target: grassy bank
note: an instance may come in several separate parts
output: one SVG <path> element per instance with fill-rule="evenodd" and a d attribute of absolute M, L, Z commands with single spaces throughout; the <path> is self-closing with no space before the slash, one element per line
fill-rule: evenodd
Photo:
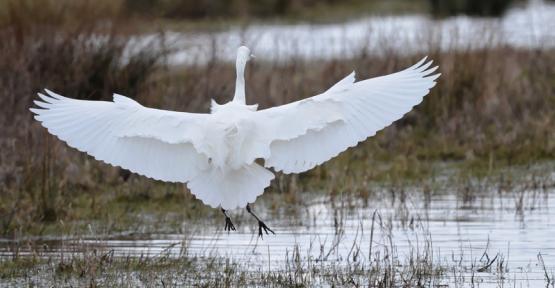
<path fill-rule="evenodd" d="M 212 59 L 204 65 L 174 67 L 164 65 L 167 51 L 153 48 L 164 42 L 162 36 L 132 55 L 126 53 L 135 24 L 147 19 L 182 23 L 180 18 L 195 17 L 191 25 L 226 17 L 220 15 L 196 17 L 164 14 L 160 9 L 147 16 L 139 9 L 122 14 L 121 6 L 150 1 L 67 1 L 66 5 L 59 6 L 60 1 L 0 1 L 0 213 L 0 244 L 9 257 L 0 257 L 0 286 L 179 286 L 196 284 L 202 286 L 269 286 L 304 287 L 321 285 L 394 287 L 407 286 L 474 285 L 475 273 L 486 271 L 502 287 L 511 276 L 506 267 L 509 257 L 484 257 L 466 267 L 457 257 L 448 263 L 434 262 L 435 252 L 431 235 L 422 230 L 421 242 L 411 243 L 408 255 L 396 255 L 389 220 L 375 224 L 384 236 L 364 258 L 368 243 L 355 238 L 348 258 L 337 262 L 327 260 L 333 249 L 321 258 L 311 258 L 294 244 L 279 268 L 253 270 L 249 264 L 218 256 L 198 257 L 188 255 L 187 239 L 155 256 L 119 257 L 101 244 L 110 237 L 130 237 L 151 233 L 193 235 L 192 227 L 207 227 L 217 235 L 224 225 L 220 211 L 206 206 L 192 196 L 183 185 L 158 182 L 106 165 L 70 148 L 47 132 L 33 118 L 28 110 L 38 90 L 48 88 L 71 97 L 95 100 L 110 100 L 113 92 L 129 96 L 149 107 L 207 113 L 210 98 L 222 103 L 230 100 L 234 89 L 235 69 L 233 64 Z M 334 209 L 331 224 L 340 240 L 344 214 L 358 214 L 366 204 L 383 200 L 395 210 L 393 216 L 406 231 L 414 231 L 413 221 L 420 218 L 411 209 L 411 195 L 422 199 L 424 208 L 439 193 L 455 193 L 458 207 L 476 207 L 473 201 L 486 192 L 491 199 L 507 197 L 510 203 L 500 208 L 521 216 L 530 211 L 543 211 L 541 206 L 555 185 L 553 177 L 555 154 L 555 49 L 529 50 L 493 45 L 477 49 L 442 50 L 435 41 L 429 41 L 429 57 L 439 64 L 442 75 L 436 87 L 414 111 L 370 139 L 327 163 L 303 174 L 291 176 L 280 174 L 255 205 L 265 219 L 294 218 L 295 223 L 309 227 L 317 214 L 302 217 L 313 199 L 323 196 Z M 349 59 L 315 61 L 299 59 L 285 63 L 255 59 L 247 69 L 247 101 L 265 108 L 318 94 L 355 69 L 358 80 L 395 72 L 416 62 L 423 55 L 406 55 L 387 50 L 384 58 L 361 53 Z M 313 9 L 301 6 L 286 9 L 279 17 L 325 19 L 351 16 L 352 3 L 364 2 L 374 6 L 378 1 L 354 1 L 345 4 L 333 1 Z M 232 211 L 238 229 L 249 229 L 252 219 L 244 212 Z M 545 285 L 554 286 L 552 266 L 544 267 L 539 253 L 536 268 L 545 271 Z M 79 250 L 69 254 L 59 253 L 55 246 L 72 242 L 80 243 Z M 237 9 L 227 23 L 260 17 Z M 180 249 L 179 256 L 168 252 L 171 248 Z M 376 7 L 372 9 L 402 9 L 407 8 Z M 94 239 L 96 246 L 82 239 Z M 231 5 L 248 1 L 230 1 Z"/>
<path fill-rule="evenodd" d="M 221 103 L 228 101 L 233 93 L 235 72 L 233 64 L 214 61 L 195 67 L 167 67 L 162 64 L 166 52 L 146 46 L 138 54 L 126 55 L 125 48 L 130 39 L 125 28 L 116 24 L 122 19 L 115 13 L 100 13 L 114 8 L 106 7 L 81 17 L 54 17 L 61 11 L 45 9 L 41 11 L 24 0 L 25 5 L 4 11 L 0 28 L 0 67 L 1 98 L 0 118 L 0 235 L 14 238 L 27 235 L 42 235 L 86 227 L 81 224 L 74 226 L 66 224 L 99 221 L 115 231 L 124 229 L 145 215 L 157 215 L 154 219 L 167 216 L 177 222 L 216 212 L 203 206 L 180 185 L 159 183 L 98 162 L 70 148 L 50 135 L 34 120 L 28 110 L 37 92 L 46 87 L 72 97 L 97 100 L 110 100 L 112 92 L 131 96 L 147 106 L 185 111 L 206 112 L 211 98 Z M 555 120 L 555 51 L 548 49 L 526 50 L 492 45 L 478 50 L 440 50 L 436 44 L 430 44 L 429 56 L 441 66 L 439 83 L 416 109 L 375 137 L 322 166 L 299 176 L 280 176 L 269 193 L 285 193 L 289 191 L 338 190 L 346 183 L 331 181 L 341 175 L 353 175 L 349 183 L 389 183 L 418 181 L 435 177 L 445 163 L 465 175 L 484 177 L 500 169 L 517 165 L 522 166 L 555 158 L 555 140 L 552 131 Z M 420 59 L 420 55 L 406 56 L 390 51 L 387 57 L 376 57 L 362 53 L 350 59 L 317 61 L 299 60 L 286 63 L 266 62 L 262 59 L 254 61 L 247 70 L 247 98 L 250 103 L 259 103 L 263 109 L 320 93 L 354 69 L 360 79 L 390 73 L 406 67 Z"/>
<path fill-rule="evenodd" d="M 0 261 L 0 281 L 8 285 L 52 285 L 56 286 L 60 285 L 102 287 L 112 286 L 125 287 L 175 287 L 192 285 L 198 287 L 310 287 L 323 285 L 360 287 L 371 285 L 378 287 L 398 287 L 402 282 L 406 285 L 419 285 L 446 282 L 440 278 L 447 272 L 443 266 L 431 263 L 431 246 L 427 245 L 424 251 L 415 252 L 411 261 L 404 262 L 388 259 L 386 255 L 368 264 L 364 259 L 354 259 L 351 266 L 345 267 L 336 264 L 322 263 L 317 260 L 305 262 L 303 252 L 293 248 L 292 254 L 286 260 L 282 271 L 274 272 L 249 268 L 250 263 L 239 263 L 223 258 L 200 258 L 183 256 L 178 258 L 168 257 L 116 258 L 108 251 L 87 252 L 80 256 L 69 257 L 65 260 L 55 259 L 23 259 L 15 261 Z"/>
<path fill-rule="evenodd" d="M 477 283 L 500 286 L 553 287 L 553 266 L 548 262 L 544 264 L 541 255 L 549 251 L 531 251 L 531 260 L 523 265 L 534 265 L 535 270 L 515 264 L 518 252 L 509 249 L 515 243 L 507 239 L 507 247 L 488 248 L 488 243 L 479 243 L 484 237 L 471 238 L 471 243 L 455 243 L 461 249 L 445 250 L 437 234 L 431 234 L 428 222 L 441 220 L 428 214 L 434 214 L 432 209 L 419 210 L 418 207 L 430 207 L 426 203 L 440 191 L 456 190 L 461 202 L 461 209 L 470 209 L 477 215 L 491 216 L 489 203 L 504 199 L 509 206 L 495 205 L 493 209 L 523 211 L 522 224 L 531 225 L 524 218 L 538 213 L 549 217 L 542 202 L 551 196 L 555 183 L 551 173 L 554 162 L 546 166 L 502 171 L 499 175 L 488 178 L 463 181 L 457 175 L 451 180 L 429 180 L 423 185 L 413 186 L 393 184 L 383 186 L 342 184 L 339 189 L 328 186 L 331 196 L 320 197 L 320 202 L 312 202 L 320 196 L 316 192 L 305 198 L 306 192 L 292 191 L 282 194 L 273 193 L 265 195 L 255 206 L 265 208 L 264 219 L 273 218 L 272 222 L 294 221 L 285 226 L 269 240 L 251 242 L 248 247 L 242 247 L 234 236 L 244 231 L 251 217 L 233 212 L 233 218 L 240 230 L 229 235 L 214 230 L 222 221 L 219 213 L 205 223 L 194 223 L 200 220 L 181 219 L 182 227 L 196 226 L 210 231 L 214 238 L 199 247 L 199 242 L 193 240 L 195 233 L 172 226 L 168 211 L 173 211 L 172 206 L 154 222 L 165 222 L 163 228 L 139 219 L 127 228 L 132 233 L 114 233 L 114 229 L 105 229 L 92 221 L 84 235 L 81 230 L 65 231 L 61 227 L 55 237 L 44 239 L 22 237 L 8 243 L 0 243 L 2 252 L 12 252 L 6 257 L 0 257 L 0 285 L 25 286 L 69 286 L 170 287 L 183 286 L 222 287 L 312 287 L 316 286 L 385 287 L 415 287 L 470 286 Z M 278 255 L 270 254 L 270 246 L 290 237 L 286 231 L 290 225 L 300 225 L 299 233 L 326 230 L 330 238 L 313 235 L 309 244 L 292 242 Z M 211 241 L 221 237 L 232 239 L 223 249 L 234 247 L 241 252 L 228 255 L 211 252 Z M 180 237 L 168 242 L 150 242 L 143 248 L 144 239 L 155 239 L 165 232 L 179 233 Z M 324 215 L 320 209 L 308 210 L 321 204 L 328 206 L 334 212 Z M 520 194 L 524 208 L 515 200 L 515 208 L 511 206 L 512 199 L 518 199 Z M 154 233 L 153 238 L 141 238 L 141 232 Z M 348 182 L 349 176 L 330 179 Z M 498 214 L 514 218 L 513 212 L 504 213 Z M 107 207 L 114 215 L 116 206 Z M 485 249 L 473 252 L 471 247 Z M 362 189 L 371 189 L 365 196 Z M 154 196 L 154 188 L 147 193 Z M 123 214 L 116 217 L 129 217 Z"/>
<path fill-rule="evenodd" d="M 2 234 L 11 237 L 49 234 L 62 228 L 60 223 L 100 221 L 115 231 L 124 229 L 143 215 L 157 215 L 156 220 L 169 216 L 178 223 L 184 219 L 194 219 L 213 212 L 194 199 L 182 185 L 165 184 L 134 175 L 98 162 L 70 148 L 50 135 L 33 120 L 28 110 L 36 92 L 42 87 L 50 87 L 63 94 L 90 99 L 109 99 L 111 91 L 133 96 L 146 105 L 168 109 L 206 112 L 211 95 L 220 103 L 228 100 L 233 91 L 234 70 L 232 65 L 224 63 L 164 70 L 161 66 L 145 70 L 143 65 L 114 65 L 120 58 L 116 53 L 108 67 L 96 66 L 98 54 L 80 49 L 77 54 L 68 58 L 78 57 L 84 64 L 78 62 L 72 73 L 58 69 L 58 62 L 41 62 L 25 54 L 12 58 L 5 57 L 3 61 L 30 61 L 27 67 L 14 64 L 21 72 L 4 74 L 2 80 L 11 84 L 1 91 L 3 101 L 9 105 L 2 106 L 2 177 L 0 213 Z M 550 66 L 555 63 L 553 51 L 521 51 L 510 48 L 492 48 L 480 51 L 436 53 L 430 56 L 441 64 L 442 75 L 438 85 L 414 111 L 373 138 L 346 152 L 328 163 L 299 176 L 281 176 L 269 193 L 286 193 L 290 190 L 305 191 L 342 189 L 346 183 L 365 185 L 369 183 L 404 183 L 417 182 L 438 177 L 445 165 L 459 171 L 461 175 L 484 177 L 506 167 L 526 165 L 555 158 L 555 142 L 552 128 L 554 124 L 554 76 Z M 414 62 L 417 57 L 402 57 L 376 58 L 361 56 L 347 61 L 307 62 L 300 61 L 290 64 L 255 62 L 248 70 L 248 101 L 267 107 L 314 95 L 330 86 L 354 67 L 362 78 L 393 72 Z M 126 75 L 140 75 L 140 81 L 129 81 Z M 142 56 L 135 61 L 142 63 L 151 58 Z M 342 182 L 334 182 L 335 178 L 348 179 Z M 96 84 L 89 79 L 99 79 Z"/>
<path fill-rule="evenodd" d="M 116 258 L 107 251 L 89 252 L 82 255 L 64 260 L 56 259 L 25 259 L 14 261 L 0 261 L 0 284 L 4 280 L 6 285 L 73 286 L 108 287 L 112 286 L 125 287 L 179 287 L 184 286 L 207 287 L 289 287 L 340 286 L 363 287 L 369 285 L 379 287 L 397 287 L 401 285 L 421 285 L 445 282 L 442 278 L 447 272 L 443 266 L 431 263 L 431 250 L 427 250 L 414 253 L 412 260 L 404 263 L 384 258 L 376 259 L 371 263 L 365 263 L 364 259 L 354 259 L 352 265 L 348 267 L 314 261 L 304 262 L 304 257 L 297 248 L 287 260 L 282 272 L 249 269 L 249 263 L 240 263 L 221 258 L 172 257 Z M 431 249 L 428 244 L 425 249 Z"/>

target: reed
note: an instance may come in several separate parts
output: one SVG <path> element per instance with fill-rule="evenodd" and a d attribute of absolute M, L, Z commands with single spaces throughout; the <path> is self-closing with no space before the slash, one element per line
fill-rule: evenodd
<path fill-rule="evenodd" d="M 61 227 L 56 223 L 86 220 L 105 221 L 115 231 L 131 223 L 142 223 L 140 213 L 160 214 L 169 211 L 180 211 L 174 219 L 193 219 L 212 213 L 179 185 L 155 182 L 100 163 L 70 148 L 50 135 L 33 120 L 29 111 L 36 92 L 46 87 L 72 97 L 97 100 L 110 100 L 112 92 L 128 95 L 149 106 L 186 111 L 207 112 L 210 98 L 225 103 L 233 93 L 234 66 L 214 59 L 205 64 L 177 67 L 165 66 L 165 50 L 153 49 L 162 39 L 132 55 L 125 52 L 132 39 L 125 24 L 127 20 L 112 6 L 95 6 L 85 1 L 43 8 L 30 1 L 8 1 L 9 7 L 0 18 L 0 68 L 0 100 L 0 199 L 0 234 L 9 237 L 52 233 Z M 555 136 L 552 132 L 555 116 L 555 51 L 549 48 L 528 50 L 492 45 L 476 50 L 442 50 L 430 40 L 430 57 L 440 64 L 442 76 L 437 86 L 414 111 L 373 138 L 320 167 L 298 176 L 279 175 L 272 192 L 285 194 L 291 203 L 301 199 L 295 191 L 316 190 L 336 195 L 345 187 L 364 198 L 372 194 L 369 183 L 390 183 L 392 192 L 402 199 L 406 182 L 437 177 L 443 162 L 462 170 L 458 175 L 462 182 L 471 177 L 485 177 L 506 166 L 525 165 L 555 158 Z M 286 63 L 257 60 L 248 69 L 247 101 L 260 103 L 261 109 L 314 95 L 324 90 L 355 68 L 361 79 L 397 71 L 413 63 L 421 57 L 388 51 L 388 57 L 377 57 L 362 53 L 350 59 L 317 61 L 298 59 Z M 472 199 L 473 187 L 460 189 L 467 199 Z M 84 17 L 60 17 L 60 11 L 68 11 Z M 121 217 L 131 210 L 134 216 Z"/>

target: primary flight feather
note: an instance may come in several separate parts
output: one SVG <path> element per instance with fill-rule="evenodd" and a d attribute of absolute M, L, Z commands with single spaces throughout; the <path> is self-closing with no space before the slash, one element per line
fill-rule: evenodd
<path fill-rule="evenodd" d="M 34 103 L 40 108 L 30 108 L 37 120 L 51 133 L 71 146 L 109 164 L 122 167 L 139 174 L 162 181 L 186 183 L 191 192 L 206 204 L 216 208 L 229 209 L 244 207 L 253 202 L 269 185 L 274 175 L 268 168 L 286 173 L 297 173 L 306 171 L 332 158 L 348 148 L 354 146 L 399 119 L 421 101 L 434 85 L 440 74 L 434 74 L 437 67 L 430 68 L 431 62 L 423 59 L 415 65 L 397 73 L 356 82 L 354 72 L 326 91 L 316 96 L 273 108 L 258 110 L 256 105 L 246 105 L 245 98 L 244 71 L 247 62 L 251 57 L 250 50 L 243 46 L 238 49 L 236 66 L 237 72 L 236 88 L 233 100 L 223 105 L 212 102 L 211 114 L 177 112 L 148 108 L 131 99 L 121 95 L 114 95 L 113 102 L 77 100 L 65 97 L 48 90 Z M 264 159 L 263 165 L 257 164 L 256 159 Z"/>

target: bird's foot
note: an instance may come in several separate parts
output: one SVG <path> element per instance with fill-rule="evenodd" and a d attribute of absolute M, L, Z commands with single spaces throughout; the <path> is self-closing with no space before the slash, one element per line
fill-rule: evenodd
<path fill-rule="evenodd" d="M 231 220 L 231 219 L 228 215 L 226 210 L 222 208 L 221 209 L 221 210 L 225 217 L 225 225 L 224 230 L 229 232 L 230 231 L 236 231 L 236 229 Z"/>
<path fill-rule="evenodd" d="M 271 229 L 262 221 L 260 219 L 254 212 L 251 208 L 249 204 L 247 204 L 246 208 L 248 213 L 252 215 L 258 222 L 259 226 L 258 231 L 259 229 L 259 235 L 258 235 L 262 240 L 263 238 L 263 232 L 267 234 L 265 235 L 269 235 L 269 231 L 270 232 L 275 235 L 275 232 Z"/>
<path fill-rule="evenodd" d="M 227 231 L 236 231 L 236 229 L 230 218 L 226 216 L 225 221 L 225 225 L 224 230 Z"/>
<path fill-rule="evenodd" d="M 265 235 L 269 235 L 269 231 L 270 232 L 275 235 L 274 231 L 268 227 L 265 223 L 259 220 L 258 222 L 259 226 L 259 235 L 258 235 L 262 240 L 263 238 L 263 231 L 267 234 Z"/>

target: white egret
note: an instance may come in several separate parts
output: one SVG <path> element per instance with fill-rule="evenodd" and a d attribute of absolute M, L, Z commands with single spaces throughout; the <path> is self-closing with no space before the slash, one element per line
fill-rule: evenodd
<path fill-rule="evenodd" d="M 244 71 L 247 62 L 252 56 L 248 47 L 238 47 L 236 66 L 237 78 L 233 100 L 221 106 L 212 100 L 210 114 L 178 112 L 148 108 L 125 96 L 114 94 L 113 102 L 77 100 L 65 97 L 48 90 L 43 94 L 38 94 L 42 101 L 34 101 L 38 108 L 29 109 L 48 131 L 71 146 L 109 164 L 122 167 L 138 174 L 162 181 L 185 183 L 191 192 L 205 204 L 215 208 L 221 208 L 226 218 L 225 230 L 236 230 L 225 210 L 246 207 L 259 223 L 259 234 L 273 232 L 253 212 L 249 205 L 269 186 L 274 175 L 268 168 L 285 173 L 299 173 L 310 169 L 334 157 L 348 148 L 354 146 L 400 118 L 418 104 L 434 85 L 440 74 L 433 74 L 437 67 L 429 68 L 432 61 L 426 62 L 426 57 L 413 66 L 396 73 L 356 82 L 354 72 L 319 95 L 269 109 L 257 110 L 257 105 L 246 105 Z"/>

